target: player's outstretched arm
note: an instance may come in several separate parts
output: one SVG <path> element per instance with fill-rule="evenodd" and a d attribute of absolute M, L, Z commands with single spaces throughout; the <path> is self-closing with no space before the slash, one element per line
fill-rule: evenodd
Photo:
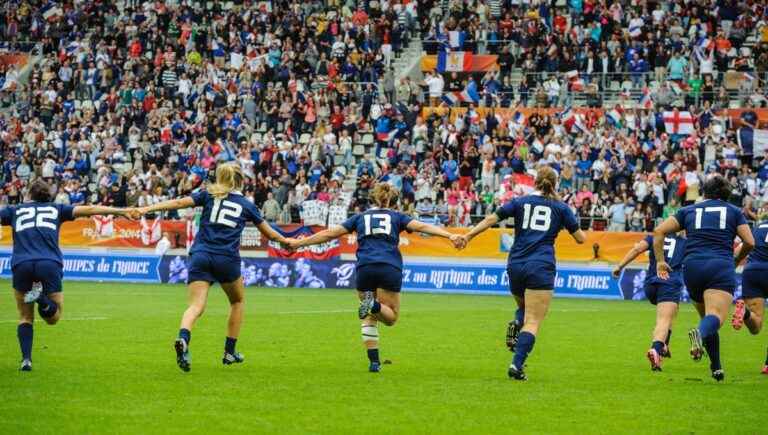
<path fill-rule="evenodd" d="M 290 240 L 294 240 L 285 237 L 274 229 L 274 228 L 265 221 L 263 221 L 257 225 L 257 227 L 261 233 L 265 235 L 269 240 L 274 241 L 280 243 L 284 245 L 288 245 Z"/>
<path fill-rule="evenodd" d="M 411 220 L 406 227 L 409 231 L 423 233 L 445 238 L 450 239 L 456 249 L 462 249 L 467 244 L 461 235 L 451 233 L 442 228 L 416 220 Z"/>
<path fill-rule="evenodd" d="M 667 280 L 671 269 L 664 259 L 665 259 L 663 248 L 664 246 L 664 239 L 667 234 L 673 233 L 679 231 L 681 228 L 680 224 L 674 216 L 670 216 L 654 229 L 653 234 L 653 248 L 655 257 L 657 260 L 657 274 L 659 278 Z"/>
<path fill-rule="evenodd" d="M 587 238 L 586 234 L 583 230 L 579 229 L 571 233 L 572 238 L 578 243 L 576 244 L 581 244 L 585 243 Z"/>
<path fill-rule="evenodd" d="M 340 237 L 350 232 L 341 225 L 337 225 L 316 233 L 309 237 L 297 240 L 293 240 L 288 243 L 291 249 L 297 249 L 306 246 L 323 243 Z"/>
<path fill-rule="evenodd" d="M 487 216 L 480 222 L 476 225 L 467 233 L 464 236 L 467 244 L 476 236 L 485 231 L 491 227 L 499 222 L 499 216 L 495 213 L 494 213 Z"/>
<path fill-rule="evenodd" d="M 736 267 L 745 259 L 755 246 L 755 242 L 754 237 L 748 225 L 746 224 L 742 224 L 737 227 L 737 234 L 742 241 L 741 246 L 737 250 L 735 254 L 735 261 Z"/>
<path fill-rule="evenodd" d="M 73 215 L 75 218 L 80 217 L 85 217 L 97 215 L 114 215 L 121 216 L 130 217 L 130 209 L 119 208 L 104 206 L 94 206 L 90 205 L 88 206 L 75 206 L 73 210 Z"/>
<path fill-rule="evenodd" d="M 183 197 L 185 198 L 174 199 L 161 202 L 148 206 L 143 207 L 138 209 L 142 215 L 162 211 L 175 210 L 194 207 L 195 205 L 194 201 L 192 197 Z"/>
<path fill-rule="evenodd" d="M 637 258 L 641 254 L 646 251 L 650 249 L 649 244 L 644 240 L 640 240 L 642 241 L 637 242 L 633 247 L 622 259 L 615 267 L 612 272 L 612 275 L 616 278 L 620 277 L 621 272 L 626 266 Z"/>

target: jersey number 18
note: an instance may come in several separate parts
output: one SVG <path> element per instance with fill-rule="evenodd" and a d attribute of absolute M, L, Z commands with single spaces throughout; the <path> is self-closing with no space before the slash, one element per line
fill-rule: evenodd
<path fill-rule="evenodd" d="M 529 229 L 539 231 L 549 231 L 551 224 L 551 208 L 543 205 L 538 205 L 532 208 L 530 204 L 526 203 L 524 206 L 524 214 L 523 218 L 522 229 Z"/>

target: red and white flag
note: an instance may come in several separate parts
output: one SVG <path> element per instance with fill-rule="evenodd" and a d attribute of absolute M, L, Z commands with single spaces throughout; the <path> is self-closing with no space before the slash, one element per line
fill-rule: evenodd
<path fill-rule="evenodd" d="M 689 111 L 670 111 L 668 112 L 664 112 L 663 117 L 666 132 L 671 134 L 686 135 L 694 133 L 694 120 Z"/>
<path fill-rule="evenodd" d="M 153 221 L 151 225 L 147 222 L 146 218 L 142 216 L 140 223 L 141 223 L 141 236 L 142 244 L 146 246 L 153 244 L 160 240 L 162 236 L 162 231 L 161 227 L 162 219 L 160 215 Z"/>
<path fill-rule="evenodd" d="M 186 238 L 185 245 L 187 252 L 189 252 L 199 228 L 198 223 L 198 217 L 197 212 L 196 214 L 186 219 Z"/>
<path fill-rule="evenodd" d="M 96 234 L 100 237 L 112 237 L 114 232 L 114 225 L 113 216 L 101 216 L 97 215 L 92 217 L 95 224 Z"/>

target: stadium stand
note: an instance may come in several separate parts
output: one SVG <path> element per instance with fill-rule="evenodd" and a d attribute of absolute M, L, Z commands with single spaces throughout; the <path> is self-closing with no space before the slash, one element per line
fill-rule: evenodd
<path fill-rule="evenodd" d="M 768 162 L 764 157 L 768 131 L 760 129 L 768 118 L 765 82 L 768 77 L 768 10 L 761 2 L 711 1 L 658 1 L 640 7 L 626 1 L 608 2 L 607 8 L 592 0 L 523 1 L 519 0 L 215 2 L 207 9 L 197 2 L 129 2 L 92 1 L 56 4 L 42 1 L 6 2 L 0 22 L 6 52 L 15 62 L 0 58 L 4 74 L 1 90 L 2 204 L 18 203 L 35 176 L 56 181 L 56 202 L 75 204 L 146 205 L 193 191 L 208 177 L 217 162 L 237 160 L 249 177 L 245 194 L 277 222 L 297 221 L 307 199 L 358 210 L 368 207 L 368 192 L 375 180 L 387 180 L 403 192 L 402 209 L 425 220 L 465 226 L 513 196 L 530 190 L 532 175 L 544 163 L 560 172 L 560 194 L 577 212 L 585 229 L 644 231 L 683 204 L 695 201 L 706 173 L 723 172 L 735 185 L 731 200 L 754 219 L 768 200 Z M 418 69 L 409 70 L 412 59 L 423 56 Z"/>

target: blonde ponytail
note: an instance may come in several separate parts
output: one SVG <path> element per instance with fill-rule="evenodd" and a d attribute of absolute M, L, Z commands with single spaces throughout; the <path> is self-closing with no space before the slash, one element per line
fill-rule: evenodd
<path fill-rule="evenodd" d="M 216 182 L 208 186 L 207 189 L 208 193 L 216 198 L 220 199 L 224 198 L 233 191 L 239 191 L 243 189 L 244 177 L 241 167 L 235 163 L 225 163 L 218 166 L 216 170 Z"/>

